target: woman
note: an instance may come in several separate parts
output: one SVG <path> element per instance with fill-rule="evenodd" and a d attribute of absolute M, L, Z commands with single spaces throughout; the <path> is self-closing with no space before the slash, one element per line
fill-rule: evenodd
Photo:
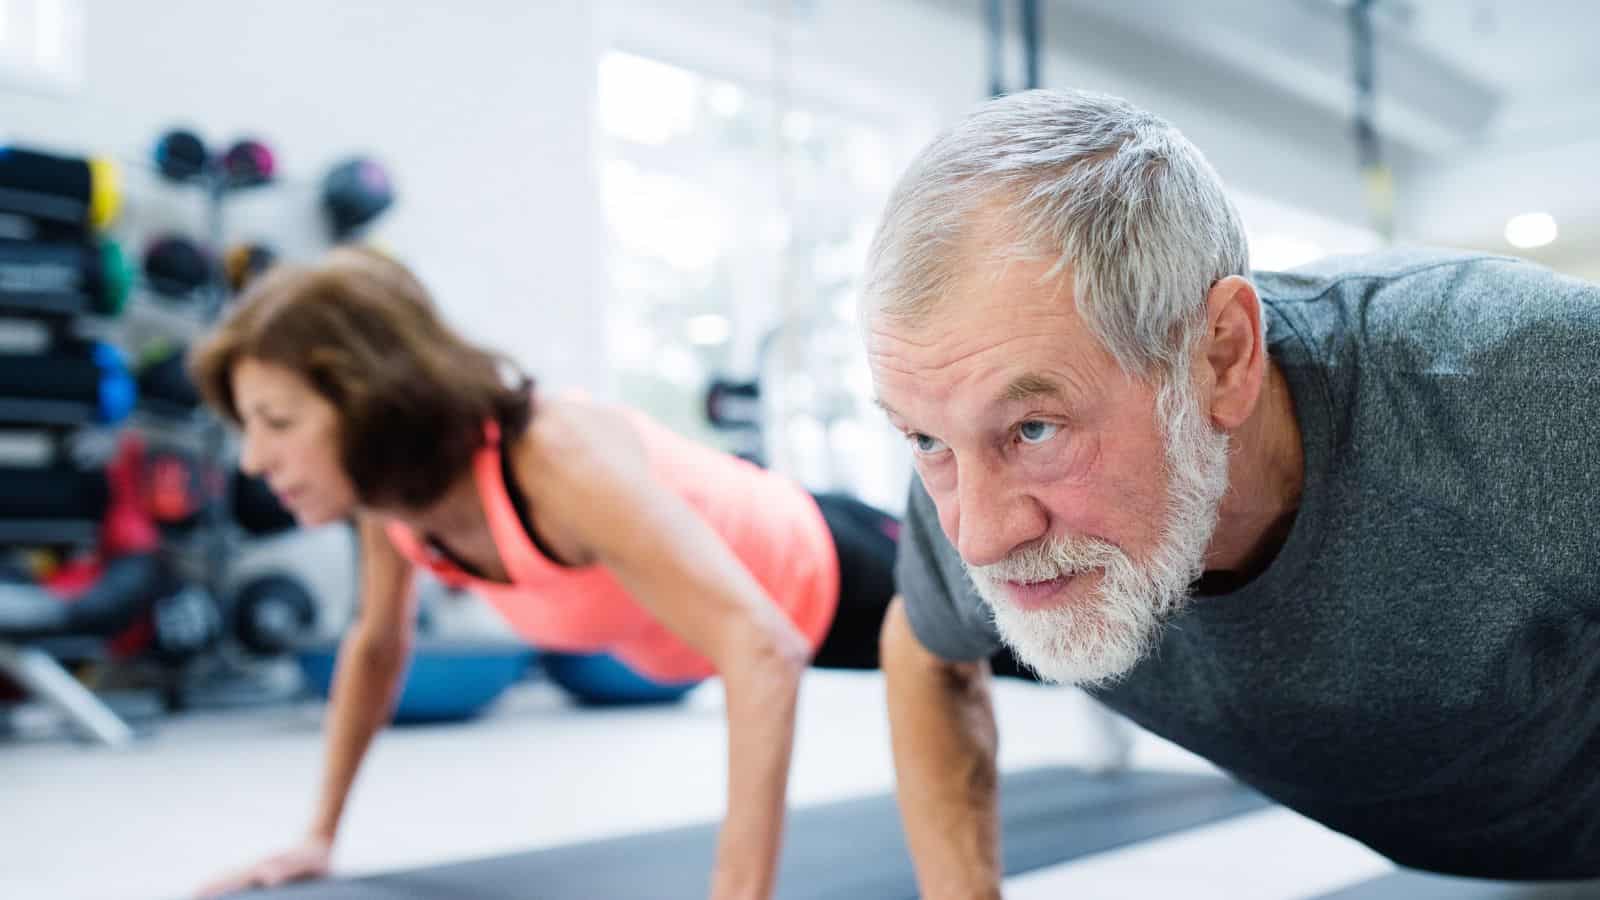
<path fill-rule="evenodd" d="M 191 370 L 209 405 L 242 429 L 241 469 L 263 477 L 303 525 L 355 518 L 359 534 L 361 574 L 360 618 L 343 640 L 330 705 L 326 767 L 319 805 L 306 838 L 289 849 L 210 886 L 210 895 L 326 874 L 343 805 L 370 739 L 388 721 L 413 637 L 412 572 L 419 565 L 483 595 L 524 639 L 542 648 L 609 652 L 645 676 L 672 683 L 719 675 L 724 680 L 729 738 L 729 804 L 717 848 L 712 897 L 770 897 L 777 867 L 799 679 L 805 666 L 876 668 L 878 631 L 893 590 L 894 519 L 851 500 L 812 496 L 780 476 L 680 438 L 637 412 L 583 398 L 535 391 L 505 360 L 464 340 L 441 322 L 423 286 L 403 266 L 370 252 L 342 248 L 315 267 L 280 267 L 260 278 L 191 359 Z"/>

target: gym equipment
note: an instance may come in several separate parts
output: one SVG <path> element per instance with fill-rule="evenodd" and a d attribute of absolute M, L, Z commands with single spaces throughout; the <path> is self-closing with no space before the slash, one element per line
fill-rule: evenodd
<path fill-rule="evenodd" d="M 0 468 L 0 497 L 5 498 L 0 508 L 0 517 L 10 519 L 98 521 L 109 503 L 110 489 L 106 475 L 101 471 L 85 470 L 62 466 L 43 468 Z"/>
<path fill-rule="evenodd" d="M 0 308 L 36 312 L 51 312 L 70 315 L 86 312 L 112 316 L 122 312 L 134 274 L 119 245 L 113 241 L 87 242 L 41 242 L 0 238 Z"/>
<path fill-rule="evenodd" d="M 158 140 L 153 154 L 157 168 L 164 177 L 175 182 L 185 182 L 195 179 L 205 171 L 210 156 L 203 140 L 195 133 L 186 129 L 176 128 L 163 133 Z"/>
<path fill-rule="evenodd" d="M 261 186 L 272 182 L 276 169 L 275 155 L 264 143 L 253 139 L 241 139 L 228 148 L 220 159 L 226 186 L 231 189 L 243 189 Z"/>
<path fill-rule="evenodd" d="M 155 240 L 147 247 L 143 259 L 143 268 L 146 279 L 155 290 L 165 295 L 176 297 L 186 297 L 207 283 L 212 275 L 212 264 L 206 252 L 192 241 L 177 235 L 166 235 Z"/>
<path fill-rule="evenodd" d="M 112 560 L 104 564 L 98 578 L 84 591 L 66 599 L 67 616 L 63 633 L 77 634 L 112 635 L 126 628 L 140 615 L 172 591 L 176 581 L 163 563 L 154 554 L 136 554 Z"/>
<path fill-rule="evenodd" d="M 322 207 L 334 239 L 340 241 L 345 240 L 373 221 L 393 204 L 394 198 L 392 182 L 386 170 L 372 159 L 356 157 L 341 162 L 330 169 L 323 179 L 321 197 Z"/>
<path fill-rule="evenodd" d="M 201 401 L 199 393 L 188 374 L 185 362 L 185 347 L 177 346 L 160 353 L 140 369 L 137 379 L 140 405 L 180 415 L 186 414 L 198 407 Z"/>
<path fill-rule="evenodd" d="M 157 598 L 151 614 L 153 629 L 152 647 L 158 656 L 170 662 L 181 663 L 193 658 L 212 646 L 221 633 L 221 619 L 214 599 L 203 588 L 188 586 Z"/>
<path fill-rule="evenodd" d="M 1394 241 L 1395 182 L 1393 170 L 1384 159 L 1382 145 L 1375 125 L 1377 102 L 1375 75 L 1373 23 L 1373 0 L 1355 0 L 1349 6 L 1347 14 L 1351 35 L 1352 63 L 1354 94 L 1353 138 L 1356 146 L 1370 224 L 1386 244 Z"/>
<path fill-rule="evenodd" d="M 107 482 L 110 489 L 110 501 L 102 517 L 99 532 L 99 550 L 110 557 L 140 553 L 153 553 L 160 544 L 160 534 L 143 495 L 144 481 L 147 475 L 145 442 L 137 431 L 124 431 L 119 437 L 117 451 L 105 468 Z"/>
<path fill-rule="evenodd" d="M 275 264 L 278 258 L 276 251 L 265 245 L 254 243 L 232 245 L 224 255 L 223 265 L 225 274 L 230 287 L 236 294 L 242 292 L 252 280 Z"/>
<path fill-rule="evenodd" d="M 0 626 L 0 672 L 31 693 L 59 709 L 72 724 L 89 736 L 108 746 L 117 747 L 126 746 L 135 737 L 132 729 L 96 696 L 62 667 L 56 659 L 40 647 L 11 643 Z M 0 586 L 0 598 L 6 588 Z"/>
<path fill-rule="evenodd" d="M 126 417 L 136 403 L 137 389 L 120 351 L 110 344 L 92 342 L 58 347 L 50 354 L 0 354 L 0 404 L 19 410 L 19 416 L 36 415 L 42 420 L 57 422 L 97 421 L 113 425 Z"/>
<path fill-rule="evenodd" d="M 736 381 L 718 377 L 712 379 L 707 389 L 705 404 L 705 414 L 708 421 L 713 427 L 729 430 L 761 427 L 760 383 L 755 381 Z"/>
<path fill-rule="evenodd" d="M 1041 15 L 1038 0 L 1018 0 L 1018 11 L 1024 70 L 1024 83 L 1020 89 L 1035 89 L 1041 86 Z M 989 82 L 990 97 L 998 97 L 1010 92 L 1005 69 L 1004 53 L 1007 42 L 1004 33 L 1003 0 L 986 0 L 986 12 Z"/>
<path fill-rule="evenodd" d="M 704 412 L 708 423 L 717 430 L 729 433 L 733 443 L 731 450 L 739 457 L 759 466 L 766 465 L 764 449 L 764 418 L 762 404 L 761 384 L 759 380 L 743 381 L 714 377 L 707 387 Z"/>
<path fill-rule="evenodd" d="M 548 651 L 542 654 L 541 662 L 546 674 L 582 706 L 615 706 L 659 704 L 677 702 L 700 682 L 662 683 L 645 678 L 609 654 L 573 654 Z"/>
<path fill-rule="evenodd" d="M 349 880 L 331 880 L 260 892 L 263 900 L 375 900 L 400 897 L 503 899 L 526 897 L 533 885 L 542 900 L 678 898 L 704 895 L 715 852 L 718 824 L 710 823 Z M 1269 806 L 1267 800 L 1229 780 L 1215 776 L 1146 772 L 1099 776 L 1066 767 L 1049 767 L 1001 775 L 999 802 L 1004 872 L 1010 876 L 1217 822 Z M 893 795 L 881 795 L 796 809 L 790 814 L 775 895 L 778 900 L 834 900 L 838 899 L 911 900 L 918 892 Z"/>
<path fill-rule="evenodd" d="M 458 721 L 478 715 L 511 685 L 523 677 L 536 654 L 523 644 L 455 642 L 423 639 L 414 647 L 410 664 L 394 714 L 394 721 L 401 724 Z M 331 688 L 337 652 L 337 642 L 326 642 L 299 647 L 295 655 L 308 685 L 317 695 L 326 698 Z"/>
<path fill-rule="evenodd" d="M 242 646 L 254 653 L 263 656 L 273 656 L 288 651 L 300 637 L 308 633 L 316 622 L 316 606 L 309 590 L 299 579 L 284 573 L 270 573 L 257 576 L 244 583 L 235 591 L 231 607 L 231 630 Z"/>
<path fill-rule="evenodd" d="M 1520 883 L 1478 880 L 1440 876 L 1414 871 L 1403 870 L 1397 873 L 1369 880 L 1324 896 L 1317 900 L 1592 900 L 1600 895 L 1600 880 Z"/>
<path fill-rule="evenodd" d="M 120 187 L 117 168 L 107 159 L 66 157 L 18 147 L 0 145 L 0 213 L 20 217 L 32 223 L 43 239 L 82 239 L 91 231 L 105 228 L 113 221 L 120 206 Z"/>
<path fill-rule="evenodd" d="M 206 499 L 206 485 L 200 464 L 187 454 L 168 450 L 151 454 L 145 466 L 143 490 L 144 505 L 150 517 L 163 528 L 182 530 L 195 526 Z"/>
<path fill-rule="evenodd" d="M 0 640 L 37 638 L 64 635 L 110 636 L 128 627 L 162 597 L 171 592 L 175 582 L 168 570 L 154 554 L 135 554 L 76 570 L 69 570 L 42 586 L 31 584 L 0 584 Z"/>
<path fill-rule="evenodd" d="M 246 475 L 242 471 L 234 470 L 230 490 L 233 518 L 244 530 L 255 536 L 267 536 L 296 528 L 298 524 L 292 514 L 281 504 L 263 479 Z"/>

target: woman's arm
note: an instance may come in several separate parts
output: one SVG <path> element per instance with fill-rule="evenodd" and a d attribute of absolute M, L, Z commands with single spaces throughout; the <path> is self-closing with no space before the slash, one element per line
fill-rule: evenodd
<path fill-rule="evenodd" d="M 328 728 L 323 785 L 310 833 L 332 844 L 343 809 L 360 765 L 375 734 L 389 722 L 411 651 L 415 627 L 414 568 L 391 544 L 381 521 L 365 516 L 357 521 L 361 572 L 359 618 L 341 642 L 328 711 Z"/>
<path fill-rule="evenodd" d="M 321 784 L 312 820 L 305 834 L 288 847 L 215 880 L 201 889 L 200 897 L 217 897 L 248 889 L 325 876 L 329 872 L 339 823 L 360 765 L 374 737 L 389 720 L 410 653 L 415 620 L 411 565 L 393 548 L 378 521 L 358 521 L 361 600 L 359 618 L 341 640 L 326 718 L 324 765 Z"/>
<path fill-rule="evenodd" d="M 725 683 L 729 748 L 728 807 L 719 840 L 712 895 L 717 898 L 766 898 L 772 894 L 778 864 L 799 682 L 812 651 L 805 639 L 722 539 L 686 501 L 651 476 L 642 447 L 626 422 L 586 420 L 568 423 L 553 440 L 561 445 L 530 452 L 529 466 L 544 468 L 538 477 L 545 505 L 558 507 L 565 534 L 598 562 L 608 567 L 628 591 L 660 621 L 713 663 Z M 598 412 L 602 420 L 616 414 Z"/>

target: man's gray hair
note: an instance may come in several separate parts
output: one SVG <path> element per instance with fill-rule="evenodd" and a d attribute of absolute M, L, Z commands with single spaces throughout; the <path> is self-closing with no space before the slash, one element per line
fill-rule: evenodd
<path fill-rule="evenodd" d="M 983 252 L 1054 261 L 1049 278 L 1071 266 L 1077 312 L 1127 373 L 1154 380 L 1179 370 L 1205 323 L 1205 296 L 1223 276 L 1250 274 L 1244 227 L 1217 174 L 1194 146 L 1171 124 L 1118 98 L 1089 92 L 1034 90 L 990 100 L 924 150 L 899 181 L 869 252 L 863 313 L 915 324 L 947 296 L 962 276 L 984 261 Z"/>

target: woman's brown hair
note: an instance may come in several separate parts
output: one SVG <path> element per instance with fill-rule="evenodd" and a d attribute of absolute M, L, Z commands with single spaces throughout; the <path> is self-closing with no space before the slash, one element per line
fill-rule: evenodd
<path fill-rule="evenodd" d="M 406 267 L 372 250 L 340 247 L 315 266 L 280 264 L 256 279 L 215 331 L 189 354 L 190 373 L 208 405 L 237 425 L 241 419 L 233 395 L 232 375 L 237 364 L 247 358 L 294 370 L 335 407 L 339 415 L 342 462 L 363 504 L 420 509 L 436 503 L 469 465 L 484 441 L 484 422 L 495 419 L 506 435 L 520 434 L 532 417 L 532 381 L 504 357 L 467 341 L 441 321 L 425 287 Z"/>

